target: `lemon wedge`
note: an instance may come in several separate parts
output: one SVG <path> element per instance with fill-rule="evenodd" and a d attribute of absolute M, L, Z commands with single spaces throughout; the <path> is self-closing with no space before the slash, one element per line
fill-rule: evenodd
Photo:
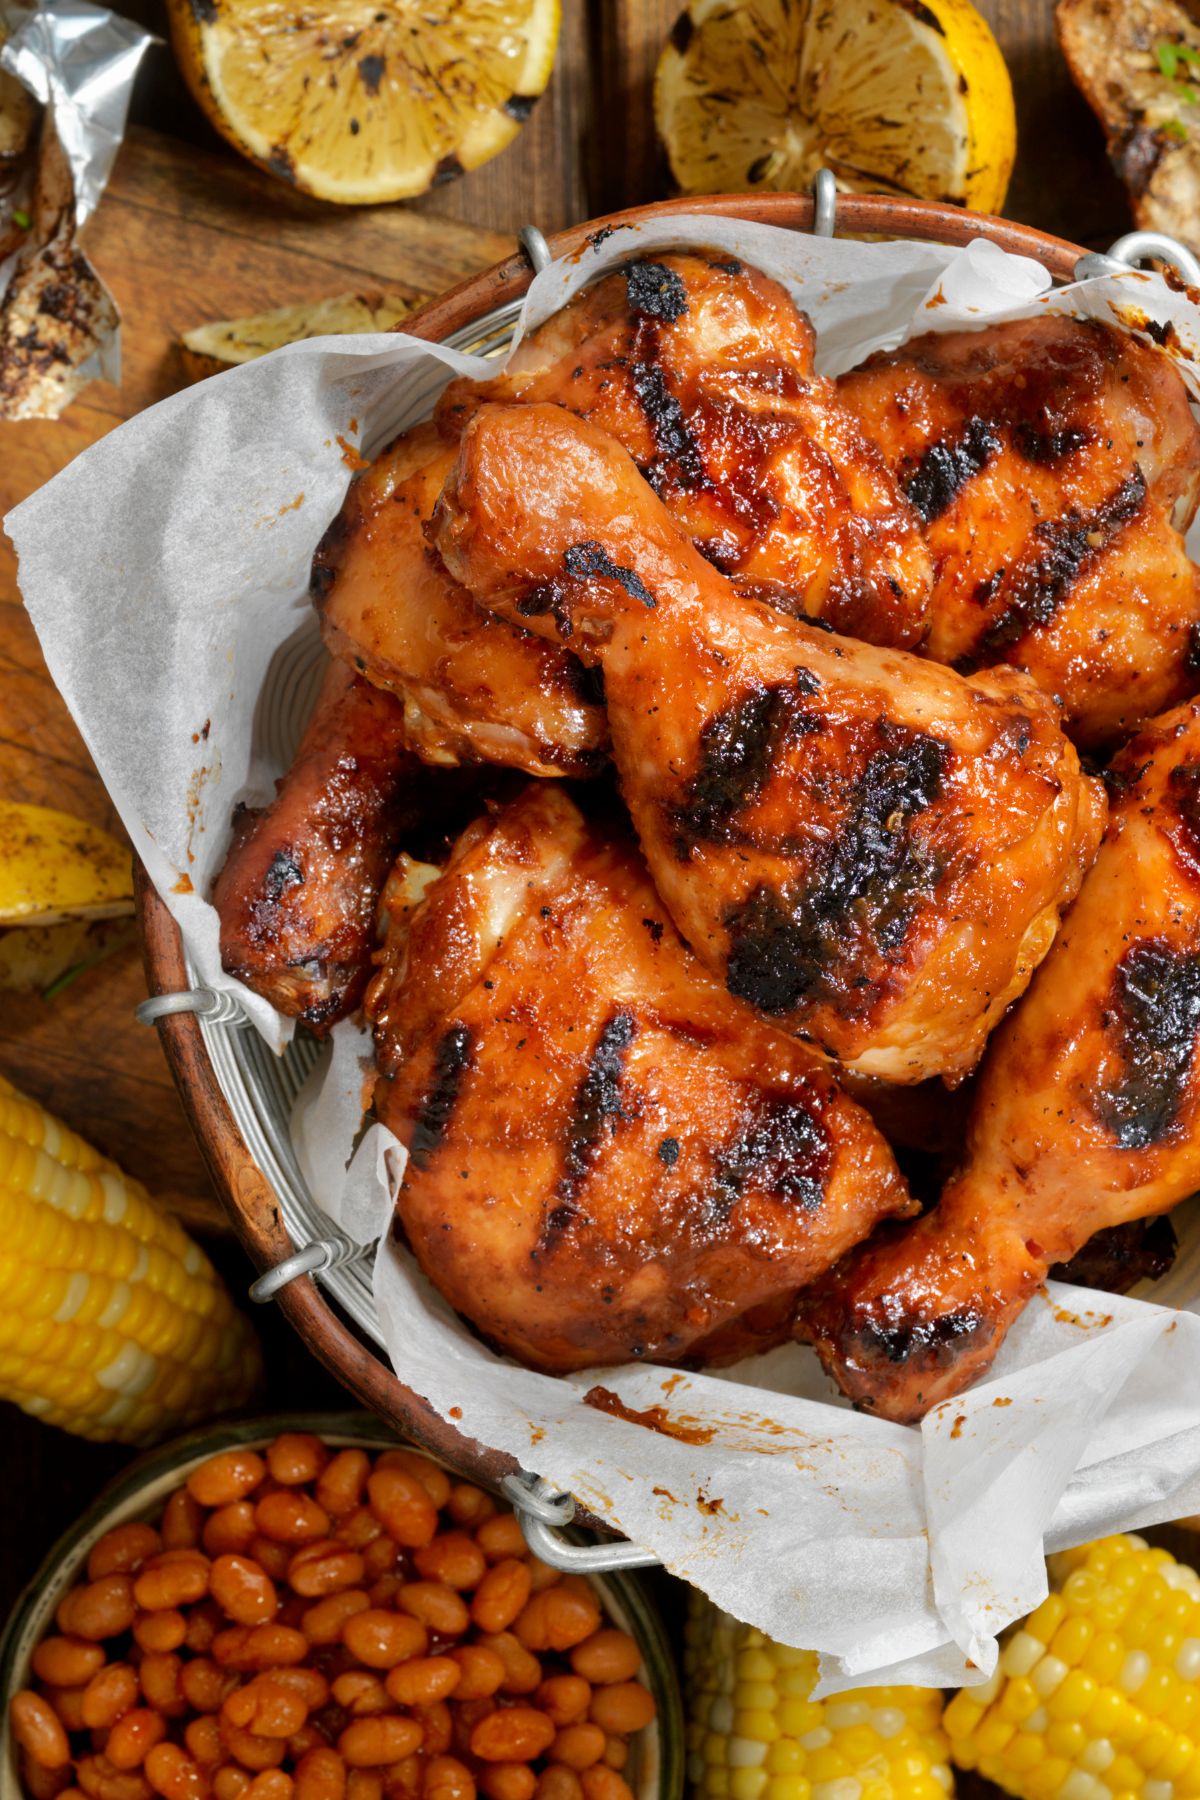
<path fill-rule="evenodd" d="M 0 926 L 45 927 L 67 921 L 106 919 L 130 914 L 134 908 L 130 850 L 105 830 L 53 809 L 0 801 Z"/>
<path fill-rule="evenodd" d="M 656 123 L 676 180 L 684 192 L 805 191 L 822 165 L 831 168 L 842 190 L 886 193 L 947 201 L 987 213 L 1003 205 L 1015 152 L 1015 115 L 1009 74 L 990 28 L 966 0 L 693 0 L 677 21 L 658 62 L 654 93 Z"/>
<path fill-rule="evenodd" d="M 550 79 L 559 28 L 559 0 L 219 0 L 167 0 L 172 39 L 186 82 L 212 122 L 233 145 L 262 166 L 318 197 L 344 203 L 379 203 L 414 196 L 493 157 L 515 136 Z"/>

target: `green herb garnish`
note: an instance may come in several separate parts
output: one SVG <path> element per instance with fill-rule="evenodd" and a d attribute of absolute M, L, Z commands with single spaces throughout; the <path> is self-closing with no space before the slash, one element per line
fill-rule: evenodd
<path fill-rule="evenodd" d="M 23 230 L 29 230 L 32 225 L 32 218 L 28 213 L 21 209 L 14 209 L 12 215 L 15 224 Z"/>

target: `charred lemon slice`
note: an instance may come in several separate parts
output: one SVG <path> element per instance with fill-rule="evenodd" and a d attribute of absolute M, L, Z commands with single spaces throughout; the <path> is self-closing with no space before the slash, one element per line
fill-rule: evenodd
<path fill-rule="evenodd" d="M 551 74 L 559 26 L 559 0 L 278 0 L 168 0 L 173 43 L 189 87 L 212 122 L 235 147 L 261 165 L 319 198 L 346 203 L 379 203 L 414 196 L 493 157 L 515 137 Z"/>
<path fill-rule="evenodd" d="M 1003 57 L 984 19 L 964 0 L 690 0 L 661 55 L 655 81 L 655 119 L 676 179 L 684 192 L 805 191 L 819 167 L 830 167 L 843 190 L 888 193 L 949 201 L 990 213 L 1002 206 L 1015 152 L 1015 119 L 1011 85 Z"/>
<path fill-rule="evenodd" d="M 54 809 L 4 801 L 0 805 L 0 926 L 47 927 L 67 920 L 108 919 L 133 912 L 131 852 L 106 830 Z"/>

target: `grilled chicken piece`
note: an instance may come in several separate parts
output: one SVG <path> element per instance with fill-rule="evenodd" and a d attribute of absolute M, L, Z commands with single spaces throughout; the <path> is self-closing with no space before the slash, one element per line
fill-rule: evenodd
<path fill-rule="evenodd" d="M 402 859 L 383 897 L 388 924 L 382 965 L 370 991 L 381 1071 L 375 1108 L 411 1153 L 397 1205 L 400 1223 L 425 1274 L 489 1341 L 531 1366 L 558 1372 L 637 1359 L 723 1361 L 788 1340 L 795 1294 L 882 1218 L 914 1212 L 885 1141 L 810 1050 L 755 1019 L 700 967 L 676 935 L 631 840 L 593 830 L 560 788 L 540 785 L 463 836 L 441 878 Z"/>
<path fill-rule="evenodd" d="M 876 643 L 909 647 L 921 641 L 927 627 L 930 563 L 919 520 L 876 450 L 839 398 L 834 382 L 813 373 L 814 329 L 779 283 L 729 257 L 677 254 L 631 264 L 586 289 L 517 348 L 503 376 L 488 384 L 454 382 L 443 397 L 438 417 L 455 435 L 480 399 L 553 401 L 596 423 L 622 441 L 667 507 L 708 559 L 740 588 L 791 613 L 823 618 L 837 630 Z"/>
<path fill-rule="evenodd" d="M 604 763 L 608 732 L 604 712 L 577 659 L 479 611 L 468 593 L 447 576 L 428 546 L 422 531 L 454 457 L 433 425 L 423 425 L 401 436 L 351 485 L 344 506 L 323 539 L 314 560 L 312 590 L 329 650 L 402 699 L 408 743 L 425 761 L 442 764 L 493 762 L 543 776 L 592 774 Z"/>
<path fill-rule="evenodd" d="M 414 796 L 428 787 L 429 775 L 407 751 L 404 717 L 400 702 L 335 663 L 327 674 L 311 720 L 287 774 L 277 784 L 277 797 L 259 812 L 242 809 L 235 821 L 234 840 L 211 896 L 219 917 L 222 966 L 284 1013 L 322 1032 L 357 1006 L 369 975 L 377 897 L 402 839 L 418 815 Z"/>
<path fill-rule="evenodd" d="M 957 1393 L 987 1369 L 1005 1333 L 1052 1265 L 1070 1260 L 1096 1232 L 1165 1211 L 1200 1187 L 1200 1073 L 1195 1054 L 1200 1021 L 1200 703 L 1189 703 L 1156 723 L 1128 746 L 1114 765 L 1113 811 L 1104 843 L 1049 956 L 1019 1006 L 996 1034 L 986 1057 L 968 1130 L 966 1163 L 935 1209 L 896 1237 L 867 1244 L 804 1308 L 804 1329 L 847 1394 L 889 1418 L 904 1420 Z"/>
<path fill-rule="evenodd" d="M 1194 690 L 1200 677 L 1200 573 L 1187 557 L 1181 534 L 1194 514 L 1200 486 L 1200 434 L 1180 375 L 1166 355 L 1105 324 L 1047 314 L 1036 319 L 918 338 L 842 377 L 840 394 L 879 445 L 924 521 L 936 578 L 926 655 L 967 672 L 1006 661 L 1025 669 L 1062 704 L 1069 732 L 1084 746 L 1112 743 Z"/>
<path fill-rule="evenodd" d="M 985 1038 L 1051 945 L 1061 908 L 1074 894 L 1103 826 L 1101 785 L 1084 777 L 1050 703 L 1028 678 L 1006 669 L 970 681 L 912 656 L 842 639 L 739 596 L 690 543 L 614 439 L 556 406 L 495 404 L 478 410 L 463 434 L 459 462 L 435 513 L 435 536 L 448 567 L 488 606 L 575 650 L 603 671 L 615 765 L 656 883 L 682 935 L 737 996 L 859 1071 L 902 1082 L 965 1074 L 978 1058 Z"/>

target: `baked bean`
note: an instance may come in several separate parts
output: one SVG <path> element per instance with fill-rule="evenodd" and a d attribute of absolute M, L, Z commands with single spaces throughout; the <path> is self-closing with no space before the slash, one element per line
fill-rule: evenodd
<path fill-rule="evenodd" d="M 629 1746 L 626 1740 L 618 1736 L 609 1736 L 606 1741 L 604 1761 L 607 1766 L 619 1770 L 623 1769 L 628 1761 L 629 1751 Z"/>
<path fill-rule="evenodd" d="M 212 1646 L 212 1658 L 219 1666 L 243 1672 L 259 1672 L 267 1669 L 301 1663 L 306 1659 L 309 1646 L 302 1632 L 275 1621 L 254 1627 L 234 1626 L 217 1634 Z"/>
<path fill-rule="evenodd" d="M 354 1719 L 339 1735 L 336 1747 L 349 1768 L 377 1768 L 400 1761 L 420 1748 L 423 1734 L 420 1725 L 410 1719 L 392 1715 Z"/>
<path fill-rule="evenodd" d="M 424 1626 L 415 1618 L 373 1608 L 364 1611 L 358 1611 L 346 1620 L 342 1632 L 342 1642 L 357 1661 L 372 1669 L 390 1669 L 409 1658 L 420 1656 L 427 1646 L 428 1635 Z"/>
<path fill-rule="evenodd" d="M 206 1516 L 205 1509 L 184 1486 L 173 1493 L 166 1503 L 160 1528 L 163 1549 L 195 1548 L 199 1546 Z"/>
<path fill-rule="evenodd" d="M 423 1784 L 424 1750 L 418 1754 L 413 1754 L 381 1770 L 386 1800 L 421 1800 Z"/>
<path fill-rule="evenodd" d="M 229 1503 L 210 1514 L 202 1527 L 201 1544 L 206 1554 L 213 1558 L 226 1554 L 245 1554 L 255 1538 L 257 1530 L 254 1506 L 250 1501 L 243 1500 Z"/>
<path fill-rule="evenodd" d="M 45 1699 L 29 1690 L 22 1690 L 13 1696 L 9 1707 L 10 1727 L 14 1738 L 35 1764 L 48 1769 L 64 1768 L 70 1763 L 70 1745 L 62 1723 Z"/>
<path fill-rule="evenodd" d="M 248 1772 L 236 1764 L 226 1763 L 217 1768 L 211 1776 L 212 1790 L 216 1800 L 242 1800 L 250 1785 L 253 1778 Z"/>
<path fill-rule="evenodd" d="M 136 1521 L 112 1528 L 96 1541 L 87 1559 L 87 1577 L 93 1581 L 110 1574 L 135 1572 L 149 1557 L 156 1555 L 164 1546 L 159 1531 L 147 1524 Z"/>
<path fill-rule="evenodd" d="M 213 1768 L 220 1764 L 224 1755 L 224 1747 L 221 1740 L 218 1721 L 213 1715 L 207 1714 L 189 1722 L 183 1733 L 185 1746 L 195 1761 L 205 1768 Z"/>
<path fill-rule="evenodd" d="M 594 1634 L 603 1620 L 599 1604 L 587 1584 L 568 1579 L 533 1596 L 513 1627 L 514 1633 L 531 1650 L 567 1651 Z"/>
<path fill-rule="evenodd" d="M 255 1776 L 246 1791 L 246 1800 L 291 1800 L 294 1790 L 294 1782 L 291 1775 L 280 1769 L 271 1769 L 262 1772 Z"/>
<path fill-rule="evenodd" d="M 282 1739 L 257 1736 L 245 1728 L 236 1725 L 222 1712 L 218 1720 L 219 1733 L 227 1754 L 252 1773 L 279 1766 L 286 1756 L 286 1742 Z"/>
<path fill-rule="evenodd" d="M 399 1567 L 402 1553 L 397 1545 L 384 1533 L 363 1547 L 364 1579 L 367 1583 L 373 1583 L 383 1577 L 394 1574 Z"/>
<path fill-rule="evenodd" d="M 249 1731 L 255 1736 L 276 1739 L 287 1739 L 305 1724 L 309 1709 L 301 1694 L 268 1676 L 262 1676 L 231 1693 L 222 1705 L 221 1718 Z"/>
<path fill-rule="evenodd" d="M 579 1772 L 603 1759 L 606 1744 L 606 1732 L 594 1723 L 576 1723 L 559 1730 L 555 1739 L 552 1754 L 553 1760 Z"/>
<path fill-rule="evenodd" d="M 300 1730 L 289 1737 L 286 1746 L 286 1758 L 294 1764 L 311 1750 L 329 1748 L 329 1735 L 322 1727 L 310 1719 Z"/>
<path fill-rule="evenodd" d="M 210 1651 L 217 1632 L 223 1627 L 223 1619 L 218 1608 L 209 1599 L 191 1608 L 186 1617 L 186 1628 L 184 1646 L 195 1654 L 204 1655 Z"/>
<path fill-rule="evenodd" d="M 363 1579 L 364 1565 L 361 1553 L 333 1540 L 320 1540 L 303 1547 L 294 1554 L 288 1565 L 288 1579 L 295 1592 L 309 1598 L 316 1598 L 345 1589 L 357 1587 Z"/>
<path fill-rule="evenodd" d="M 89 1796 L 89 1800 L 149 1800 L 153 1790 L 142 1770 L 119 1771 L 101 1753 L 79 1759 L 76 1765 L 76 1779 L 80 1788 Z"/>
<path fill-rule="evenodd" d="M 398 1608 L 418 1619 L 432 1631 L 446 1637 L 462 1635 L 470 1624 L 470 1616 L 466 1605 L 459 1593 L 445 1584 L 432 1582 L 414 1582 L 403 1584 L 396 1597 Z"/>
<path fill-rule="evenodd" d="M 383 1792 L 383 1780 L 378 1771 L 371 1769 L 349 1769 L 347 1775 L 346 1800 L 382 1800 Z"/>
<path fill-rule="evenodd" d="M 602 1762 L 582 1772 L 580 1782 L 586 1800 L 633 1800 L 632 1791 L 621 1775 Z"/>
<path fill-rule="evenodd" d="M 461 1677 L 455 1692 L 458 1701 L 488 1698 L 500 1688 L 505 1676 L 505 1665 L 495 1651 L 478 1644 L 468 1644 L 451 1649 L 447 1654 L 460 1667 Z"/>
<path fill-rule="evenodd" d="M 512 1513 L 500 1513 L 486 1519 L 477 1527 L 475 1540 L 489 1562 L 494 1562 L 510 1558 L 526 1557 L 529 1553 L 517 1518 Z"/>
<path fill-rule="evenodd" d="M 410 1475 L 422 1485 L 437 1510 L 446 1505 L 451 1489 L 451 1482 L 444 1470 L 426 1456 L 416 1451 L 397 1447 L 386 1451 L 377 1456 L 375 1463 L 377 1469 L 398 1469 Z"/>
<path fill-rule="evenodd" d="M 493 1564 L 477 1588 L 470 1609 L 471 1620 L 483 1631 L 493 1633 L 507 1630 L 526 1605 L 531 1592 L 531 1573 L 527 1562 L 512 1558 L 505 1558 Z"/>
<path fill-rule="evenodd" d="M 281 1488 L 260 1498 L 255 1508 L 255 1521 L 259 1533 L 277 1542 L 293 1545 L 310 1543 L 328 1537 L 332 1524 L 330 1517 L 318 1503 L 308 1495 L 288 1488 Z"/>
<path fill-rule="evenodd" d="M 56 1621 L 63 1635 L 98 1641 L 120 1635 L 131 1628 L 135 1614 L 132 1580 L 127 1574 L 117 1573 L 103 1577 L 68 1592 L 60 1602 L 56 1612 Z"/>
<path fill-rule="evenodd" d="M 454 1757 L 439 1754 L 430 1758 L 424 1772 L 423 1793 L 426 1800 L 475 1800 L 476 1790 L 475 1778 L 465 1764 Z"/>
<path fill-rule="evenodd" d="M 628 1736 L 649 1724 L 656 1714 L 656 1705 L 649 1691 L 638 1682 L 630 1681 L 612 1684 L 595 1690 L 589 1708 L 589 1718 L 607 1733 Z"/>
<path fill-rule="evenodd" d="M 525 1763 L 499 1763 L 484 1767 L 478 1774 L 478 1784 L 489 1800 L 532 1800 L 536 1787 L 536 1777 L 532 1769 Z"/>
<path fill-rule="evenodd" d="M 167 1721 L 162 1715 L 150 1708 L 136 1707 L 124 1713 L 108 1734 L 104 1754 L 116 1768 L 124 1770 L 141 1766 L 151 1749 L 165 1738 L 167 1733 Z"/>
<path fill-rule="evenodd" d="M 251 1626 L 265 1623 L 274 1617 L 277 1605 L 277 1593 L 273 1582 L 259 1565 L 245 1556 L 232 1553 L 218 1556 L 211 1566 L 208 1582 L 212 1596 L 226 1616 L 238 1623 Z"/>
<path fill-rule="evenodd" d="M 496 1504 L 490 1495 L 472 1484 L 466 1483 L 453 1484 L 446 1506 L 446 1510 L 455 1524 L 467 1528 L 475 1527 L 497 1512 Z"/>
<path fill-rule="evenodd" d="M 446 1698 L 458 1688 L 462 1677 L 462 1670 L 458 1662 L 447 1656 L 417 1656 L 392 1668 L 384 1681 L 389 1694 L 397 1703 L 407 1706 L 427 1706 Z"/>
<path fill-rule="evenodd" d="M 539 1687 L 536 1694 L 537 1703 L 560 1729 L 586 1718 L 591 1695 L 590 1683 L 577 1674 L 549 1676 Z"/>
<path fill-rule="evenodd" d="M 412 1561 L 417 1573 L 425 1579 L 441 1582 L 458 1590 L 475 1589 L 486 1573 L 486 1558 L 478 1545 L 466 1532 L 442 1532 L 427 1545 L 416 1547 L 413 1552 Z"/>
<path fill-rule="evenodd" d="M 266 1465 L 262 1457 L 252 1450 L 238 1449 L 219 1453 L 208 1459 L 190 1474 L 186 1483 L 187 1491 L 204 1507 L 220 1507 L 242 1499 L 258 1487 L 266 1474 Z"/>
<path fill-rule="evenodd" d="M 182 1663 L 178 1655 L 171 1653 L 147 1653 L 142 1656 L 138 1670 L 141 1689 L 147 1703 L 168 1717 L 181 1716 L 186 1710 L 186 1701 L 181 1687 Z"/>
<path fill-rule="evenodd" d="M 403 1468 L 377 1466 L 368 1477 L 367 1490 L 370 1510 L 390 1537 L 398 1544 L 412 1548 L 430 1543 L 436 1534 L 438 1521 L 437 1509 L 421 1481 Z"/>
<path fill-rule="evenodd" d="M 508 1694 L 532 1694 L 541 1683 L 543 1673 L 540 1663 L 519 1641 L 511 1632 L 485 1635 L 479 1640 L 482 1645 L 495 1653 L 504 1665 L 504 1677 L 501 1683 L 501 1691 Z"/>
<path fill-rule="evenodd" d="M 184 1664 L 180 1674 L 180 1688 L 187 1703 L 196 1713 L 211 1714 L 218 1712 L 229 1690 L 234 1678 L 212 1661 L 203 1657 L 198 1657 Z"/>
<path fill-rule="evenodd" d="M 146 1776 L 152 1788 L 166 1800 L 206 1800 L 209 1791 L 206 1777 L 200 1767 L 180 1746 L 163 1742 L 153 1747 L 146 1758 L 144 1766 Z"/>
<path fill-rule="evenodd" d="M 582 1800 L 582 1788 L 577 1774 L 573 1768 L 557 1763 L 552 1763 L 540 1772 L 535 1791 L 535 1800 Z"/>
<path fill-rule="evenodd" d="M 330 1684 L 325 1674 L 316 1668 L 307 1666 L 289 1666 L 270 1670 L 270 1679 L 300 1696 L 309 1712 L 317 1711 L 328 1703 L 330 1695 Z"/>
<path fill-rule="evenodd" d="M 414 1706 L 411 1714 L 421 1726 L 423 1731 L 422 1755 L 440 1755 L 449 1751 L 454 1741 L 454 1720 L 452 1711 L 446 1702 L 439 1700 L 430 1704 Z"/>
<path fill-rule="evenodd" d="M 349 1448 L 338 1451 L 323 1468 L 316 1481 L 316 1497 L 318 1502 L 332 1518 L 342 1519 L 360 1505 L 370 1467 L 370 1459 L 362 1449 Z"/>
<path fill-rule="evenodd" d="M 552 1568 L 531 1555 L 529 1561 L 532 1591 L 536 1593 L 561 1582 L 563 1578 L 561 1571 Z"/>
<path fill-rule="evenodd" d="M 373 1715 L 390 1711 L 392 1704 L 381 1677 L 363 1669 L 349 1669 L 336 1676 L 331 1683 L 331 1693 L 333 1700 L 347 1712 L 356 1717 Z"/>
<path fill-rule="evenodd" d="M 456 1697 L 453 1712 L 453 1753 L 464 1758 L 469 1757 L 471 1734 L 478 1723 L 497 1709 L 499 1703 L 494 1698 L 486 1697 L 475 1700 L 464 1701 Z"/>
<path fill-rule="evenodd" d="M 641 1665 L 641 1654 L 635 1640 L 626 1632 L 613 1628 L 605 1628 L 595 1632 L 572 1650 L 570 1658 L 572 1668 L 589 1682 L 598 1685 L 629 1681 L 635 1677 Z"/>
<path fill-rule="evenodd" d="M 137 1606 L 147 1611 L 174 1609 L 200 1600 L 208 1593 L 211 1565 L 208 1558 L 199 1551 L 182 1550 L 165 1552 L 147 1562 L 133 1582 L 133 1596 Z"/>
<path fill-rule="evenodd" d="M 301 1433 L 282 1433 L 266 1450 L 267 1469 L 272 1478 L 284 1486 L 295 1486 L 316 1481 L 330 1459 L 330 1453 L 317 1436 Z"/>
<path fill-rule="evenodd" d="M 470 1747 L 473 1754 L 485 1761 L 495 1762 L 530 1761 L 544 1753 L 555 1739 L 555 1727 L 545 1714 L 532 1707 L 515 1706 L 497 1711 L 479 1722 L 471 1734 Z"/>
<path fill-rule="evenodd" d="M 312 1646 L 324 1646 L 339 1642 L 346 1620 L 368 1609 L 370 1602 L 367 1594 L 362 1589 L 347 1589 L 331 1595 L 307 1608 L 302 1615 L 300 1628 Z"/>
<path fill-rule="evenodd" d="M 137 1705 L 140 1697 L 138 1673 L 129 1664 L 111 1663 L 102 1668 L 86 1685 L 80 1702 L 80 1714 L 85 1727 L 100 1730 L 111 1728 L 124 1714 Z"/>
<path fill-rule="evenodd" d="M 132 1629 L 134 1640 L 141 1649 L 151 1652 L 165 1652 L 177 1649 L 184 1645 L 187 1637 L 187 1620 L 183 1612 L 177 1609 L 165 1609 L 155 1612 L 139 1613 L 135 1618 Z"/>
<path fill-rule="evenodd" d="M 333 1535 L 337 1541 L 357 1550 L 365 1550 L 366 1546 L 386 1535 L 383 1526 L 367 1506 L 363 1505 L 356 1508 L 338 1522 Z"/>
<path fill-rule="evenodd" d="M 33 1673 L 41 1680 L 55 1686 L 71 1687 L 84 1685 L 104 1666 L 105 1652 L 98 1643 L 62 1636 L 56 1636 L 45 1639 L 37 1645 L 32 1654 Z"/>
<path fill-rule="evenodd" d="M 404 1583 L 404 1577 L 396 1571 L 380 1576 L 371 1583 L 367 1590 L 372 1608 L 388 1610 L 394 1607 L 396 1596 Z M 385 1538 L 382 1542 L 391 1542 Z"/>
<path fill-rule="evenodd" d="M 33 1761 L 25 1752 L 21 1750 L 18 1760 L 19 1779 L 23 1790 L 30 1796 L 30 1800 L 60 1800 L 60 1796 L 68 1792 L 78 1795 L 80 1791 L 71 1787 L 72 1771 L 69 1765 L 56 1769 L 49 1769 Z"/>
<path fill-rule="evenodd" d="M 344 1800 L 346 1790 L 347 1770 L 342 1758 L 331 1746 L 309 1749 L 297 1762 L 294 1773 L 295 1800 Z"/>
<path fill-rule="evenodd" d="M 256 1532 L 245 1553 L 260 1566 L 272 1580 L 278 1583 L 285 1582 L 294 1547 L 276 1541 Z"/>
<path fill-rule="evenodd" d="M 82 1711 L 82 1702 L 86 1687 L 74 1687 L 64 1688 L 47 1685 L 44 1690 L 44 1696 L 68 1733 L 81 1732 L 88 1729 L 84 1722 Z"/>

